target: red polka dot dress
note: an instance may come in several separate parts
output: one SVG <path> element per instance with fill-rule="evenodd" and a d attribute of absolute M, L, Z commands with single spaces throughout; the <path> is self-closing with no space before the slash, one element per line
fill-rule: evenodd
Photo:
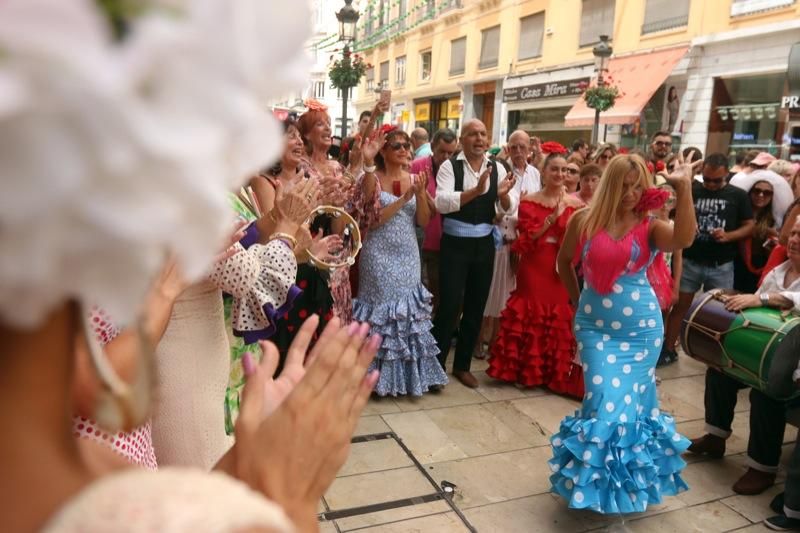
<path fill-rule="evenodd" d="M 93 420 L 75 416 L 73 420 L 73 433 L 76 438 L 82 438 L 91 439 L 107 446 L 122 456 L 131 463 L 152 470 L 157 470 L 157 463 L 151 436 L 151 429 L 149 421 L 128 433 L 122 432 L 111 434 L 103 430 Z M 92 310 L 91 319 L 93 330 L 99 342 L 104 346 L 120 334 L 119 330 L 102 310 L 96 308 Z"/>

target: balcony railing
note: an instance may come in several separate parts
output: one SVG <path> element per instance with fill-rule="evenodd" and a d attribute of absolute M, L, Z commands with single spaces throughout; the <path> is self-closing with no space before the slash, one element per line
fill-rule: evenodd
<path fill-rule="evenodd" d="M 689 17 L 685 15 L 658 20 L 645 24 L 642 27 L 641 34 L 646 34 L 687 26 Z"/>

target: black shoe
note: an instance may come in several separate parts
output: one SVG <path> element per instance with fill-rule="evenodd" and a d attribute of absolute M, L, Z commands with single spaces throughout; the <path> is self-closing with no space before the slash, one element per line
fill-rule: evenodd
<path fill-rule="evenodd" d="M 656 367 L 659 368 L 670 365 L 676 361 L 678 357 L 676 351 L 666 349 L 662 349 L 658 359 Z"/>
<path fill-rule="evenodd" d="M 772 500 L 769 505 L 771 510 L 777 514 L 784 515 L 784 491 L 775 496 Z"/>
<path fill-rule="evenodd" d="M 776 515 L 765 520 L 764 525 L 770 529 L 780 531 L 800 531 L 800 519 L 792 518 L 782 515 Z"/>

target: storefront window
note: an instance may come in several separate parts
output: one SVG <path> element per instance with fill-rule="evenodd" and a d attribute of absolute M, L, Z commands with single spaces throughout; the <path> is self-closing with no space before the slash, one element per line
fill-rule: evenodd
<path fill-rule="evenodd" d="M 588 141 L 591 137 L 591 129 L 576 128 L 568 129 L 564 127 L 565 116 L 571 108 L 570 106 L 514 111 L 509 111 L 508 130 L 509 134 L 518 129 L 526 130 L 530 135 L 539 137 L 542 141 L 556 141 L 568 147 L 578 138 L 582 138 Z M 506 142 L 502 138 L 501 143 Z"/>
<path fill-rule="evenodd" d="M 785 72 L 751 77 L 715 79 L 709 125 L 708 152 L 721 152 L 733 155 L 739 151 L 753 150 L 766 151 L 777 157 L 788 157 L 789 143 L 784 143 L 784 133 L 788 133 L 786 126 L 788 111 L 781 108 L 781 99 L 785 92 Z"/>

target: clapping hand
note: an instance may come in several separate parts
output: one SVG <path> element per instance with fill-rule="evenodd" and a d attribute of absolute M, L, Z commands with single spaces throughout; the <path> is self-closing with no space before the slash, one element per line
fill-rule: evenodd
<path fill-rule="evenodd" d="M 489 163 L 483 173 L 479 177 L 478 183 L 476 189 L 479 194 L 484 194 L 487 182 L 488 181 L 492 171 L 492 165 L 493 164 Z"/>
<path fill-rule="evenodd" d="M 513 188 L 516 183 L 516 177 L 512 174 L 510 174 L 499 184 L 497 193 L 500 198 L 506 197 Z"/>
<path fill-rule="evenodd" d="M 241 247 L 236 246 L 239 241 L 245 236 L 247 227 L 249 223 L 247 221 L 239 220 L 236 224 L 232 232 L 226 241 L 224 249 L 214 257 L 214 262 L 216 263 L 225 261 L 243 250 Z"/>
<path fill-rule="evenodd" d="M 292 190 L 286 193 L 283 184 L 278 180 L 276 184 L 275 211 L 277 215 L 275 232 L 283 232 L 294 236 L 302 224 L 306 221 L 317 204 L 320 193 L 317 180 L 312 178 L 304 181 L 295 186 Z"/>
<path fill-rule="evenodd" d="M 283 373 L 276 380 L 272 378 L 277 359 L 277 351 L 271 343 L 265 343 L 262 363 L 257 367 L 249 357 L 247 376 L 239 417 L 236 424 L 236 441 L 232 455 L 232 469 L 236 476 L 280 505 L 300 530 L 316 527 L 316 506 L 347 458 L 353 431 L 378 377 L 377 370 L 367 374 L 366 370 L 375 357 L 381 338 L 377 334 L 367 341 L 368 325 L 354 322 L 347 328 L 341 327 L 338 317 L 330 321 L 303 365 L 305 354 L 318 323 L 317 316 L 306 321 L 292 344 Z"/>
<path fill-rule="evenodd" d="M 415 176 L 410 176 L 412 181 L 410 189 L 413 189 L 413 193 L 418 196 L 423 194 L 427 191 L 428 176 L 428 172 L 422 171 Z"/>

